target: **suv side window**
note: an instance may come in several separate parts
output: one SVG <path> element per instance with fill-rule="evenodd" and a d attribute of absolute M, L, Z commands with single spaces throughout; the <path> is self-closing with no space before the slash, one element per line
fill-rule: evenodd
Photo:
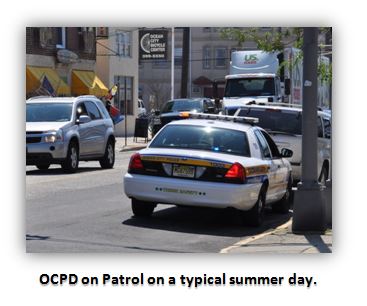
<path fill-rule="evenodd" d="M 266 140 L 270 148 L 273 158 L 281 158 L 281 156 L 280 154 L 277 146 L 271 137 L 266 132 L 262 131 L 261 132 L 262 134 Z"/>
<path fill-rule="evenodd" d="M 85 103 L 86 107 L 90 117 L 93 120 L 97 120 L 102 118 L 101 114 L 97 107 L 93 102 L 89 101 L 88 101 L 86 102 Z"/>
<path fill-rule="evenodd" d="M 81 115 L 87 115 L 89 116 L 88 112 L 87 112 L 85 104 L 82 102 L 83 103 L 79 103 L 76 110 L 76 116 L 78 120 Z"/>
<path fill-rule="evenodd" d="M 271 159 L 271 153 L 268 145 L 266 140 L 259 130 L 255 130 L 254 132 L 259 144 L 260 150 L 262 154 L 262 157 L 266 159 Z"/>

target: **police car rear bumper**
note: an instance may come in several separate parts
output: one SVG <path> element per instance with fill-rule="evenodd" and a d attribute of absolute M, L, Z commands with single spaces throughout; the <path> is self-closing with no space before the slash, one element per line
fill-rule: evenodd
<path fill-rule="evenodd" d="M 134 174 L 127 173 L 124 178 L 124 190 L 126 195 L 130 198 L 134 198 L 138 200 L 158 203 L 163 204 L 169 204 L 218 208 L 226 208 L 230 207 L 246 211 L 252 208 L 255 204 L 258 198 L 261 184 L 234 184 L 198 181 L 194 180 L 157 177 Z"/>

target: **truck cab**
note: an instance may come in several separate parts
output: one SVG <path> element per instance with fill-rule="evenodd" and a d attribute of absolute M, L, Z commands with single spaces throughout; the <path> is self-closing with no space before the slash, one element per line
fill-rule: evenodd
<path fill-rule="evenodd" d="M 253 51 L 233 51 L 230 64 L 230 74 L 226 76 L 226 83 L 223 101 L 224 112 L 228 107 L 245 105 L 249 102 L 253 101 L 260 102 L 282 102 L 282 94 L 280 78 L 278 74 L 279 63 L 277 53 L 273 52 L 265 52 L 257 50 Z"/>

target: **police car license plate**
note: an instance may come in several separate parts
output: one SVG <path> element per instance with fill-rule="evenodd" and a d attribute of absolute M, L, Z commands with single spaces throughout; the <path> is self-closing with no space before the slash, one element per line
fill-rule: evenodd
<path fill-rule="evenodd" d="M 194 166 L 178 165 L 173 165 L 173 171 L 172 175 L 178 177 L 184 177 L 193 178 L 195 174 L 195 168 Z"/>

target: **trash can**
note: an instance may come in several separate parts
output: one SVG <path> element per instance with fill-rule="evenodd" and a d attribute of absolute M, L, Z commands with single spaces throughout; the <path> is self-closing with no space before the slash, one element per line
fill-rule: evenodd
<path fill-rule="evenodd" d="M 137 138 L 140 137 L 145 138 L 145 142 L 149 141 L 148 140 L 148 125 L 149 121 L 148 118 L 136 118 L 135 123 L 134 138 L 134 142 L 137 142 Z"/>

